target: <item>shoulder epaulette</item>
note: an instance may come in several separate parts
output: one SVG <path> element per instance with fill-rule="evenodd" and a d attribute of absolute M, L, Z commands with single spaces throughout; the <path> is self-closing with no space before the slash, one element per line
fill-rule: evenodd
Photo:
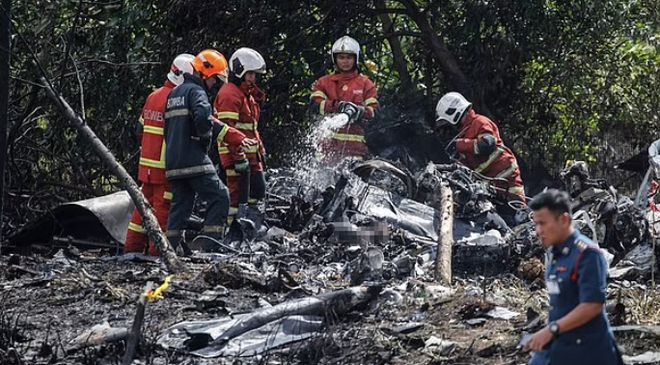
<path fill-rule="evenodd" d="M 589 248 L 590 245 L 584 241 L 580 239 L 579 239 L 575 242 L 575 246 L 581 251 L 583 251 Z"/>
<path fill-rule="evenodd" d="M 575 245 L 580 252 L 575 263 L 573 271 L 571 275 L 571 281 L 577 283 L 579 278 L 579 266 L 585 252 L 589 250 L 600 253 L 600 248 L 597 246 L 586 242 L 581 239 L 576 240 Z"/>

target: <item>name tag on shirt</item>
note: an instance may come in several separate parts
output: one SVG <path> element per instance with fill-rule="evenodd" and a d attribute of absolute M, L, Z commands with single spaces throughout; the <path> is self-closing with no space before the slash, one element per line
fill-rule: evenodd
<path fill-rule="evenodd" d="M 558 283 L 556 277 L 556 275 L 550 275 L 548 279 L 547 281 L 546 279 L 546 286 L 548 294 L 555 295 L 560 294 L 560 291 Z"/>

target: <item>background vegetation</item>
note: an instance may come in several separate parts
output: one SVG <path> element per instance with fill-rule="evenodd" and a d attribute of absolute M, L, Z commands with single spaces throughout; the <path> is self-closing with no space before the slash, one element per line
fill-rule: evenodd
<path fill-rule="evenodd" d="M 613 173 L 613 165 L 640 150 L 660 134 L 658 78 L 660 71 L 658 2 L 654 0 L 557 1 L 553 0 L 457 0 L 277 1 L 248 0 L 225 2 L 206 0 L 33 0 L 13 2 L 14 37 L 10 86 L 9 166 L 5 202 L 9 230 L 62 201 L 100 195 L 118 187 L 91 151 L 53 107 L 37 82 L 38 73 L 30 62 L 36 57 L 66 98 L 132 172 L 137 170 L 138 142 L 134 134 L 137 118 L 148 92 L 162 84 L 172 58 L 180 52 L 194 53 L 212 46 L 228 56 L 241 45 L 255 48 L 265 56 L 270 71 L 261 83 L 269 95 L 265 109 L 264 134 L 272 166 L 285 164 L 310 127 L 306 115 L 311 82 L 332 69 L 328 51 L 333 41 L 346 33 L 361 41 L 364 52 L 360 66 L 379 86 L 382 104 L 430 117 L 437 99 L 446 91 L 458 90 L 474 101 L 478 111 L 498 121 L 508 144 L 514 147 L 530 169 L 545 169 L 555 175 L 567 159 L 586 159 L 598 175 L 624 179 Z"/>

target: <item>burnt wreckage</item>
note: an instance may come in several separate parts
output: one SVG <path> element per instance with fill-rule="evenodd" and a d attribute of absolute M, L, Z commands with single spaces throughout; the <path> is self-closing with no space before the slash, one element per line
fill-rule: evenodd
<path fill-rule="evenodd" d="M 251 312 L 207 321 L 181 321 L 160 334 L 157 344 L 167 349 L 203 357 L 232 356 L 253 356 L 318 336 L 341 315 L 385 301 L 402 302 L 402 287 L 427 286 L 423 281 L 433 281 L 443 229 L 443 214 L 440 199 L 443 189 L 450 188 L 452 200 L 452 237 L 451 271 L 462 278 L 513 273 L 534 282 L 542 277 L 544 251 L 538 243 L 525 205 L 499 201 L 487 178 L 456 164 L 428 164 L 412 174 L 402 164 L 381 158 L 308 172 L 286 169 L 269 171 L 264 216 L 252 211 L 238 223 L 243 233 L 241 240 L 223 243 L 215 254 L 193 254 L 211 264 L 198 277 L 214 290 L 206 290 L 197 300 L 196 305 L 203 308 L 217 306 L 229 289 L 284 294 L 280 303 L 273 306 L 267 303 Z M 650 231 L 654 223 L 646 207 L 620 194 L 603 181 L 591 179 L 582 163 L 574 163 L 560 175 L 575 200 L 575 221 L 584 233 L 596 239 L 609 254 L 611 278 L 642 279 L 652 275 L 656 263 Z M 79 246 L 114 251 L 120 249 L 133 207 L 125 193 L 121 192 L 109 196 L 66 204 L 55 209 L 47 216 L 28 225 L 10 239 L 10 248 L 25 250 L 36 243 L 43 247 Z M 437 285 L 432 290 L 438 301 L 453 294 L 452 288 Z M 193 218 L 186 238 L 194 237 L 201 225 Z"/>
<path fill-rule="evenodd" d="M 489 185 L 488 179 L 458 164 L 429 164 L 414 176 L 406 168 L 384 159 L 374 159 L 350 165 L 344 164 L 333 170 L 324 169 L 302 176 L 293 170 L 283 169 L 269 171 L 267 200 L 264 207 L 265 218 L 253 211 L 240 221 L 244 241 L 256 242 L 270 239 L 269 227 L 276 227 L 299 234 L 298 240 L 328 241 L 345 246 L 366 248 L 371 245 L 390 245 L 397 248 L 415 246 L 427 255 L 429 262 L 435 258 L 439 229 L 439 213 L 435 207 L 440 185 L 447 182 L 453 193 L 455 214 L 453 228 L 454 252 L 453 257 L 455 273 L 492 274 L 515 271 L 521 260 L 542 256 L 542 250 L 537 243 L 527 208 L 518 202 L 506 203 L 498 200 L 496 191 Z M 604 181 L 590 178 L 586 164 L 580 161 L 569 164 L 559 176 L 574 200 L 574 217 L 580 229 L 606 249 L 612 266 L 622 262 L 638 262 L 640 256 L 648 257 L 651 251 L 653 218 L 646 207 L 619 193 Z M 31 246 L 39 247 L 76 245 L 85 248 L 104 248 L 116 252 L 120 251 L 133 206 L 125 191 L 111 195 L 60 205 L 43 217 L 26 225 L 9 239 L 8 249 L 23 250 Z M 200 219 L 192 217 L 186 237 L 192 237 L 201 228 Z M 388 257 L 388 261 L 398 263 L 396 270 L 406 272 L 404 256 Z M 232 245 L 223 245 L 220 250 L 240 251 L 239 242 Z M 648 277 L 654 259 L 649 258 L 642 273 Z M 401 249 L 386 249 L 390 254 Z M 203 203 L 198 214 L 203 215 Z"/>

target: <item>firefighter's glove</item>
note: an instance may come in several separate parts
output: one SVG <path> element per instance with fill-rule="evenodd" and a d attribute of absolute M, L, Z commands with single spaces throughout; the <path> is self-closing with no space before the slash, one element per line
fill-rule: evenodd
<path fill-rule="evenodd" d="M 362 121 L 361 120 L 365 112 L 365 108 L 363 106 L 359 106 L 351 102 L 342 101 L 339 105 L 339 111 L 349 116 L 349 121 L 354 122 Z"/>
<path fill-rule="evenodd" d="M 238 173 L 242 173 L 240 174 L 247 172 L 249 169 L 249 163 L 248 159 L 244 158 L 244 159 L 239 160 L 234 163 L 234 170 Z"/>
<path fill-rule="evenodd" d="M 255 139 L 246 138 L 242 140 L 241 144 L 241 148 L 243 151 L 244 152 L 248 152 L 248 151 L 250 148 L 251 147 L 259 144 L 259 140 Z"/>
<path fill-rule="evenodd" d="M 457 142 L 454 138 L 454 140 L 450 141 L 448 145 L 446 146 L 445 150 L 448 156 L 451 160 L 455 160 L 458 158 L 457 149 Z"/>

